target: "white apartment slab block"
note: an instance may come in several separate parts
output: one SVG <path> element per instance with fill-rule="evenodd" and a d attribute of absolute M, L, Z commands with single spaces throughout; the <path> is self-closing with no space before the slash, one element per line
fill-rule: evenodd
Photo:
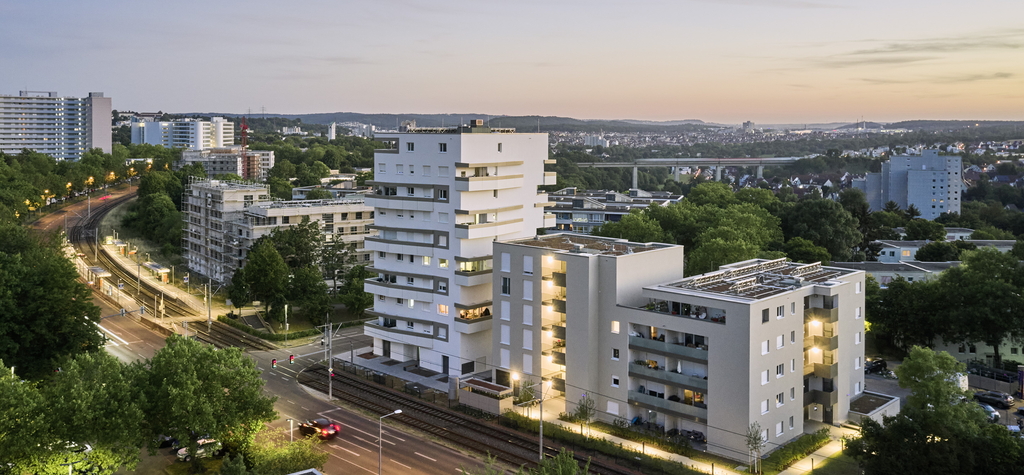
<path fill-rule="evenodd" d="M 398 133 L 378 133 L 375 138 L 389 147 L 375 152 L 373 191 L 365 200 L 376 210 L 373 227 L 380 234 L 366 239 L 366 248 L 374 252 L 376 276 L 365 283 L 366 292 L 375 293 L 374 308 L 367 313 L 379 319 L 365 326 L 365 333 L 374 337 L 374 352 L 398 360 L 415 360 L 424 368 L 455 376 L 483 370 L 491 358 L 491 278 L 493 241 L 531 236 L 554 220 L 543 211 L 548 196 L 537 191 L 545 179 L 544 165 L 548 154 L 546 134 L 520 134 L 511 129 L 487 128 L 478 120 L 469 126 L 442 128 L 410 128 Z"/>
<path fill-rule="evenodd" d="M 111 99 L 100 92 L 94 92 L 83 98 L 60 96 L 55 92 L 20 91 L 18 96 L 0 95 L 0 151 L 9 154 L 18 154 L 23 149 L 29 149 L 52 156 L 58 160 L 77 160 L 89 149 L 98 148 L 107 153 L 112 152 L 112 132 L 111 127 L 112 105 Z"/>
<path fill-rule="evenodd" d="M 185 148 L 191 150 L 197 150 L 226 147 L 234 145 L 234 123 L 220 117 L 214 117 L 209 121 L 189 118 L 170 121 L 136 121 L 131 124 L 131 135 L 132 143 L 141 144 L 161 145 L 167 148 Z"/>

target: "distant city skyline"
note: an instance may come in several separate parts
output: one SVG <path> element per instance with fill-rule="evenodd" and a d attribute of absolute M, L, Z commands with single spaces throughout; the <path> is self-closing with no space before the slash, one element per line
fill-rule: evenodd
<path fill-rule="evenodd" d="M 94 2 L 13 0 L 0 5 L 0 94 L 15 95 L 21 90 L 56 91 L 69 97 L 104 91 L 118 110 L 146 111 L 297 114 L 335 112 L 386 113 L 451 113 L 468 111 L 482 114 L 564 116 L 585 119 L 698 120 L 730 124 L 811 123 L 929 119 L 1024 120 L 1024 27 L 1019 26 L 1024 1 L 982 0 L 971 2 L 908 0 L 638 0 L 630 2 L 568 0 L 450 3 L 414 0 L 275 2 Z"/>

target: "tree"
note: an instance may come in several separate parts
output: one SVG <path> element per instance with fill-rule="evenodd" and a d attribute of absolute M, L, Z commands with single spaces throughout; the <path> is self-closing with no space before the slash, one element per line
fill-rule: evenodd
<path fill-rule="evenodd" d="M 0 364 L 0 427 L 0 434 L 3 434 L 0 445 L 0 460 L 16 464 L 13 473 L 24 473 L 23 465 L 34 457 L 43 455 L 46 446 L 54 442 L 53 438 L 46 433 L 46 423 L 40 415 L 46 413 L 44 400 L 35 383 L 23 381 L 15 373 L 15 368 Z"/>
<path fill-rule="evenodd" d="M 296 269 L 310 265 L 319 265 L 321 260 L 321 254 L 323 247 L 323 236 L 321 232 L 319 222 L 310 220 L 308 216 L 304 216 L 301 223 L 297 225 L 283 228 L 275 228 L 272 232 L 257 239 L 253 244 L 254 248 L 263 242 L 270 242 L 287 264 L 290 269 Z"/>
<path fill-rule="evenodd" d="M 795 262 L 808 263 L 820 262 L 827 263 L 830 258 L 828 250 L 822 247 L 814 245 L 811 241 L 798 237 L 794 237 L 787 242 L 785 246 L 785 252 L 788 257 Z"/>
<path fill-rule="evenodd" d="M 686 200 L 696 205 L 712 205 L 722 207 L 734 204 L 738 204 L 739 200 L 733 192 L 731 186 L 718 182 L 702 183 L 694 187 L 687 196 Z"/>
<path fill-rule="evenodd" d="M 250 473 L 247 468 L 243 454 L 239 454 L 233 458 L 229 455 L 224 457 L 221 467 L 220 475 L 247 475 Z"/>
<path fill-rule="evenodd" d="M 908 221 L 905 228 L 906 232 L 906 240 L 924 240 L 939 241 L 944 240 L 946 235 L 944 226 L 940 223 L 918 218 Z"/>
<path fill-rule="evenodd" d="M 617 222 L 607 222 L 594 229 L 592 234 L 599 236 L 613 237 L 641 243 L 652 242 L 671 242 L 671 237 L 666 234 L 658 222 L 639 209 L 634 209 Z"/>
<path fill-rule="evenodd" d="M 338 294 L 338 299 L 346 308 L 349 314 L 357 317 L 361 317 L 366 308 L 370 307 L 373 303 L 373 294 L 364 291 L 363 281 L 372 275 L 365 266 L 359 265 L 353 265 L 346 272 L 344 276 L 344 282 Z"/>
<path fill-rule="evenodd" d="M 321 442 L 314 437 L 305 438 L 289 443 L 282 432 L 274 432 L 260 438 L 260 443 L 255 445 L 249 453 L 249 459 L 252 465 L 251 474 L 256 475 L 276 475 L 288 473 L 296 473 L 313 468 L 322 470 L 328 459 L 328 454 L 319 448 Z"/>
<path fill-rule="evenodd" d="M 296 270 L 290 281 L 289 300 L 300 307 L 303 314 L 312 322 L 319 322 L 321 317 L 327 314 L 331 307 L 327 286 L 318 268 L 310 265 Z"/>
<path fill-rule="evenodd" d="M 237 348 L 218 349 L 184 337 L 173 335 L 166 340 L 166 345 L 142 365 L 148 376 L 142 384 L 149 441 L 160 434 L 176 437 L 194 456 L 199 438 L 208 435 L 223 442 L 227 448 L 235 450 L 248 450 L 256 434 L 266 422 L 277 417 L 273 407 L 276 397 L 267 397 L 262 394 L 263 381 L 254 361 L 246 356 Z M 201 467 L 201 460 L 193 458 L 193 468 Z"/>
<path fill-rule="evenodd" d="M 913 346 L 901 365 L 895 369 L 900 387 L 911 390 L 912 394 L 907 399 L 907 406 L 922 409 L 943 407 L 958 403 L 970 397 L 971 393 L 958 387 L 959 375 L 966 374 L 966 365 L 958 361 L 947 352 L 936 352 L 926 347 Z"/>
<path fill-rule="evenodd" d="M 321 187 L 317 187 L 312 189 L 307 192 L 305 199 L 308 200 L 328 200 L 333 198 L 333 195 L 327 190 Z"/>
<path fill-rule="evenodd" d="M 754 258 L 758 255 L 758 247 L 743 240 L 731 240 L 715 237 L 701 243 L 697 249 L 689 253 L 686 269 L 687 275 L 695 275 L 716 270 L 719 266 L 731 263 Z"/>
<path fill-rule="evenodd" d="M 761 459 L 763 451 L 767 444 L 767 440 L 763 434 L 764 432 L 758 422 L 754 422 L 750 424 L 745 435 L 746 443 L 748 450 L 748 456 L 751 461 L 750 465 L 753 469 L 753 473 L 761 473 Z"/>
<path fill-rule="evenodd" d="M 915 260 L 927 262 L 940 262 L 955 261 L 959 260 L 960 251 L 954 244 L 940 241 L 934 241 L 922 246 L 915 254 Z"/>
<path fill-rule="evenodd" d="M 261 242 L 258 240 L 248 254 L 247 264 L 243 267 L 244 276 L 249 288 L 249 294 L 252 299 L 262 301 L 266 309 L 271 312 L 271 318 L 278 320 L 283 320 L 282 307 L 286 300 L 289 269 L 284 260 L 269 240 Z"/>
<path fill-rule="evenodd" d="M 37 379 L 51 372 L 63 357 L 83 353 L 99 351 L 102 347 L 103 339 L 97 326 L 100 319 L 100 309 L 91 303 L 91 294 L 88 288 L 78 280 L 78 274 L 70 260 L 64 256 L 59 239 L 54 236 L 39 237 L 28 234 L 27 228 L 12 224 L 0 224 L 0 301 L 0 360 L 16 368 L 19 375 L 26 379 Z"/>
<path fill-rule="evenodd" d="M 858 221 L 837 202 L 824 199 L 805 199 L 795 204 L 782 218 L 782 229 L 787 238 L 801 237 L 827 249 L 835 261 L 847 261 L 851 255 L 851 249 L 861 242 L 862 235 L 858 230 Z"/>
<path fill-rule="evenodd" d="M 914 204 L 910 204 L 905 211 L 904 214 L 908 220 L 912 220 L 920 216 L 921 216 L 921 212 Z"/>
<path fill-rule="evenodd" d="M 582 394 L 575 410 L 575 417 L 582 425 L 586 425 L 588 430 L 591 422 L 597 414 L 596 407 L 596 400 L 584 393 Z"/>

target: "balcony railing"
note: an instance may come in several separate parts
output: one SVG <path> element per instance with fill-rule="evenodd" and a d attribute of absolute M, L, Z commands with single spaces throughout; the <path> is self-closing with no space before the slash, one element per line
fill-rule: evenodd
<path fill-rule="evenodd" d="M 550 306 L 552 311 L 559 313 L 566 313 L 566 304 L 564 298 L 562 299 L 552 299 L 543 301 L 542 304 L 546 306 Z"/>
<path fill-rule="evenodd" d="M 825 308 L 807 308 L 805 311 L 805 323 L 811 320 L 816 320 L 825 323 L 833 323 L 838 321 L 839 317 L 839 313 L 838 308 L 833 308 L 829 309 Z"/>
<path fill-rule="evenodd" d="M 828 379 L 833 379 L 838 377 L 838 363 L 827 364 L 815 363 L 804 365 L 804 370 L 803 372 L 804 376 L 810 376 L 812 375 L 819 378 Z"/>
<path fill-rule="evenodd" d="M 641 406 L 660 412 L 670 413 L 672 415 L 702 422 L 707 421 L 707 408 L 673 401 L 634 390 L 630 390 L 628 394 L 629 403 L 636 403 Z"/>
<path fill-rule="evenodd" d="M 682 357 L 688 360 L 699 362 L 706 362 L 708 359 L 708 350 L 706 348 L 691 347 L 686 345 L 673 342 L 655 340 L 644 338 L 637 336 L 629 336 L 629 345 L 631 349 L 646 350 L 669 356 Z"/>
<path fill-rule="evenodd" d="M 824 406 L 832 406 L 838 402 L 838 391 L 827 392 L 818 390 L 811 390 L 804 393 L 804 398 L 803 405 L 806 406 L 810 404 L 820 404 Z"/>
<path fill-rule="evenodd" d="M 683 387 L 703 393 L 706 393 L 708 388 L 708 380 L 704 378 L 682 374 L 671 371 L 666 371 L 663 367 L 653 368 L 645 362 L 643 363 L 633 362 L 629 367 L 629 373 L 631 377 L 638 377 L 663 383 Z"/>
<path fill-rule="evenodd" d="M 558 324 L 546 325 L 542 327 L 543 330 L 552 332 L 552 337 L 557 339 L 564 340 L 566 337 L 566 329 L 563 322 L 562 324 Z"/>
<path fill-rule="evenodd" d="M 812 335 L 804 337 L 804 348 L 805 350 L 813 348 L 817 348 L 824 351 L 837 350 L 839 339 L 837 335 L 829 336 L 824 336 Z"/>

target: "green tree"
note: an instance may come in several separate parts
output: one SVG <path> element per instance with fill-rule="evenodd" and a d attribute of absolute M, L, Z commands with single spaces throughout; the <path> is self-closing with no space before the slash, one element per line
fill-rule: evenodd
<path fill-rule="evenodd" d="M 373 304 L 373 294 L 365 292 L 363 284 L 365 279 L 369 278 L 372 274 L 363 265 L 353 265 L 345 272 L 343 284 L 338 293 L 338 299 L 343 304 L 350 315 L 361 317 L 366 309 Z"/>
<path fill-rule="evenodd" d="M 308 216 L 304 216 L 300 224 L 293 226 L 281 228 L 275 228 L 270 234 L 262 236 L 253 243 L 253 248 L 264 242 L 270 242 L 287 264 L 290 269 L 296 269 L 311 265 L 319 265 L 321 260 L 321 254 L 323 247 L 323 236 L 321 232 L 319 222 L 310 220 Z"/>
<path fill-rule="evenodd" d="M 623 217 L 619 222 L 606 222 L 592 231 L 593 235 L 618 238 L 640 243 L 653 242 L 671 242 L 671 237 L 666 234 L 659 223 L 641 210 L 635 209 Z"/>
<path fill-rule="evenodd" d="M 850 257 L 852 248 L 861 242 L 862 235 L 858 230 L 858 221 L 837 202 L 824 199 L 805 199 L 795 204 L 782 218 L 782 229 L 787 238 L 801 237 L 827 249 L 835 261 L 847 261 Z"/>
<path fill-rule="evenodd" d="M 41 415 L 46 413 L 44 400 L 35 383 L 23 380 L 15 374 L 15 368 L 0 364 L 0 418 L 0 460 L 16 464 L 12 473 L 23 473 L 29 460 L 45 454 L 45 447 L 57 441 L 46 432 L 47 423 Z"/>
<path fill-rule="evenodd" d="M 690 253 L 687 260 L 686 275 L 696 275 L 716 270 L 721 265 L 754 258 L 758 256 L 758 247 L 743 240 L 727 240 L 717 237 L 701 243 L 699 247 Z"/>
<path fill-rule="evenodd" d="M 0 224 L 0 291 L 0 356 L 0 360 L 16 367 L 18 374 L 27 379 L 37 379 L 51 372 L 63 357 L 83 353 L 99 351 L 104 341 L 97 326 L 100 319 L 100 309 L 91 303 L 91 291 L 78 280 L 78 274 L 71 261 L 66 258 L 61 247 L 61 240 L 52 235 L 43 237 L 30 235 L 26 228 L 13 224 Z"/>
<path fill-rule="evenodd" d="M 198 439 L 206 434 L 221 441 L 231 450 L 250 450 L 253 439 L 264 423 L 277 417 L 273 407 L 276 398 L 262 395 L 263 382 L 253 360 L 236 348 L 219 349 L 176 335 L 167 338 L 166 346 L 143 364 L 149 376 L 142 384 L 150 441 L 160 434 L 176 437 L 191 454 L 195 454 Z M 193 457 L 193 469 L 199 469 L 202 461 Z"/>
<path fill-rule="evenodd" d="M 911 390 L 912 394 L 907 399 L 907 406 L 922 409 L 945 407 L 958 403 L 971 396 L 971 392 L 963 390 L 958 386 L 959 375 L 966 374 L 966 365 L 958 361 L 947 352 L 936 352 L 926 347 L 913 346 L 902 364 L 895 369 L 900 387 Z"/>
<path fill-rule="evenodd" d="M 906 223 L 906 240 L 924 240 L 939 241 L 944 240 L 946 235 L 944 226 L 940 223 L 918 218 L 912 219 Z"/>
<path fill-rule="evenodd" d="M 292 184 L 283 178 L 271 176 L 267 182 L 271 196 L 283 200 L 292 200 Z"/>
<path fill-rule="evenodd" d="M 940 241 L 934 241 L 922 246 L 915 254 L 915 260 L 926 262 L 940 262 L 955 261 L 959 260 L 960 251 L 954 244 Z"/>
<path fill-rule="evenodd" d="M 333 195 L 327 190 L 321 187 L 317 187 L 312 189 L 307 192 L 305 199 L 308 200 L 329 200 L 333 198 Z"/>
<path fill-rule="evenodd" d="M 708 182 L 699 184 L 691 189 L 690 194 L 686 196 L 686 200 L 696 205 L 710 205 L 724 207 L 739 203 L 739 200 L 733 192 L 730 186 L 719 182 Z"/>
<path fill-rule="evenodd" d="M 256 475 L 277 475 L 289 473 L 295 473 L 313 468 L 322 470 L 328 459 L 328 454 L 319 448 L 320 441 L 313 437 L 305 438 L 288 443 L 282 433 L 278 432 L 271 437 L 260 437 L 260 443 L 255 445 L 249 452 L 249 459 L 252 464 L 251 474 Z"/>
<path fill-rule="evenodd" d="M 830 256 L 828 250 L 822 247 L 814 245 L 811 241 L 798 237 L 794 237 L 787 242 L 785 246 L 784 251 L 789 258 L 795 262 L 808 263 L 820 262 L 825 263 L 829 262 Z"/>
<path fill-rule="evenodd" d="M 289 268 L 271 241 L 257 241 L 248 254 L 246 263 L 243 268 L 245 280 L 248 284 L 250 298 L 254 300 L 260 300 L 266 309 L 270 312 L 271 318 L 277 321 L 283 321 L 283 306 L 287 299 L 287 288 Z"/>
<path fill-rule="evenodd" d="M 328 288 L 318 268 L 311 265 L 295 270 L 290 280 L 289 300 L 300 308 L 302 313 L 312 322 L 320 322 L 322 317 L 331 309 L 330 299 L 328 295 Z"/>
<path fill-rule="evenodd" d="M 233 457 L 228 455 L 224 457 L 221 467 L 220 475 L 247 475 L 250 473 L 247 468 L 243 454 L 239 454 Z"/>

